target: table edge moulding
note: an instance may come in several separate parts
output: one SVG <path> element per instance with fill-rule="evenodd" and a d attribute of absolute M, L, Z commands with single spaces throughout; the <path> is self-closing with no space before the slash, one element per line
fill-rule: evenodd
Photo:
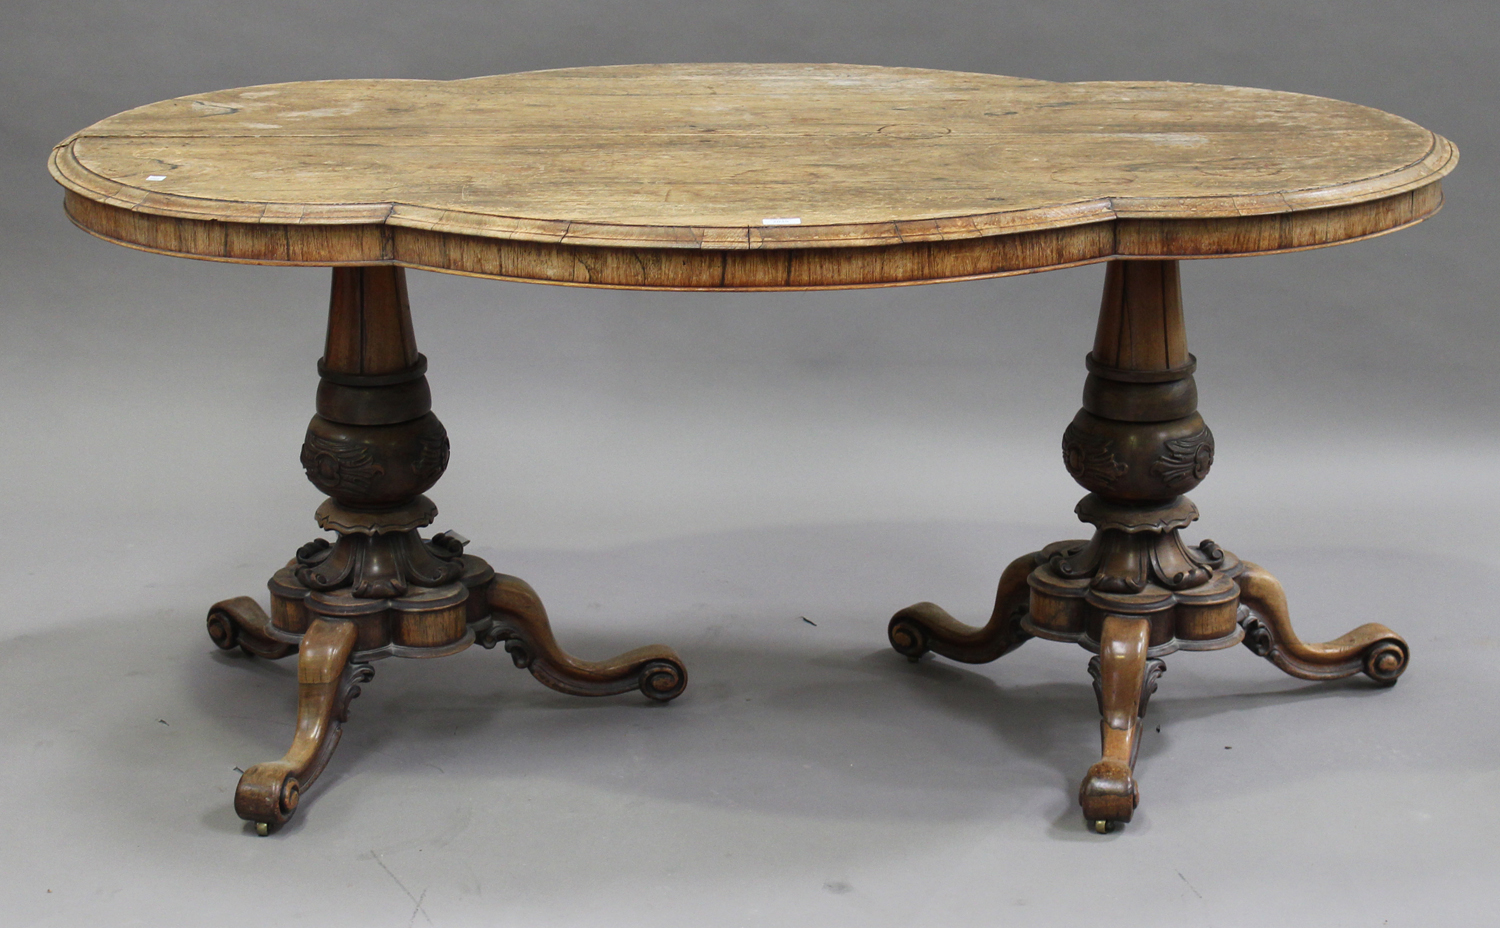
<path fill-rule="evenodd" d="M 1165 82 L 1056 83 L 980 74 L 846 65 L 727 65 L 589 67 L 448 81 L 334 81 L 276 84 L 197 94 L 129 110 L 63 140 L 49 160 L 72 222 L 100 238 L 152 252 L 250 264 L 332 266 L 333 277 L 319 390 L 300 458 L 309 479 L 328 496 L 315 518 L 335 538 L 310 541 L 269 581 L 271 610 L 244 596 L 213 605 L 207 629 L 218 646 L 269 659 L 298 654 L 299 704 L 294 744 L 282 760 L 249 767 L 236 790 L 235 810 L 264 834 L 288 821 L 331 756 L 350 705 L 378 657 L 444 657 L 476 643 L 504 647 L 543 683 L 568 694 L 604 695 L 636 689 L 661 702 L 683 692 L 687 669 L 672 649 L 654 644 L 599 663 L 575 659 L 559 647 L 537 594 L 522 580 L 494 572 L 455 531 L 422 538 L 437 509 L 425 495 L 448 465 L 448 435 L 435 415 L 406 295 L 405 268 L 555 284 L 679 290 L 782 290 L 885 286 L 989 277 L 1109 262 L 1081 407 L 1062 439 L 1063 464 L 1087 493 L 1075 510 L 1092 537 L 1044 545 L 1004 568 L 989 622 L 972 627 L 927 601 L 899 610 L 887 624 L 889 644 L 915 662 L 929 652 L 966 663 L 990 662 L 1037 636 L 1086 648 L 1101 716 L 1101 759 L 1088 770 L 1078 792 L 1086 824 L 1102 833 L 1129 821 L 1140 797 L 1134 771 L 1146 708 L 1172 653 L 1246 646 L 1290 675 L 1317 681 L 1363 674 L 1388 687 L 1407 669 L 1411 648 L 1394 630 L 1370 622 L 1329 643 L 1304 644 L 1292 628 L 1283 589 L 1270 573 L 1206 539 L 1191 545 L 1179 536 L 1199 515 L 1187 496 L 1210 472 L 1214 438 L 1201 414 L 1183 317 L 1179 259 L 1278 253 L 1355 241 L 1409 226 L 1435 214 L 1459 153 L 1446 139 L 1401 118 L 1350 103 L 1276 91 Z"/>
<path fill-rule="evenodd" d="M 838 65 L 671 65 L 567 69 L 451 81 L 326 81 L 244 88 L 163 101 L 103 120 L 58 144 L 49 163 L 72 221 L 99 237 L 148 251 L 241 263 L 330 266 L 385 264 L 495 278 L 617 288 L 768 290 L 874 286 L 1000 276 L 1124 258 L 1203 258 L 1303 250 L 1379 235 L 1419 221 L 1441 208 L 1440 179 L 1456 165 L 1457 150 L 1443 137 L 1378 110 L 1307 95 L 1172 82 L 1055 83 L 978 74 Z M 293 156 L 374 146 L 393 176 L 436 174 L 428 137 L 414 134 L 411 111 L 449 113 L 454 95 L 482 93 L 497 112 L 458 110 L 443 139 L 453 150 L 476 151 L 475 166 L 451 165 L 446 187 L 390 197 L 391 178 L 364 186 L 328 173 L 303 201 L 273 200 L 280 176 L 321 167 L 303 162 L 267 168 L 261 155 L 295 140 Z M 1241 128 L 1229 120 L 1248 112 L 1326 120 L 1338 136 L 1400 136 L 1389 160 L 1359 159 L 1359 149 L 1335 150 L 1290 187 L 1277 184 L 1278 158 L 1291 157 L 1271 124 Z M 914 202 L 912 215 L 879 215 L 894 188 L 839 187 L 817 204 L 804 202 L 841 158 L 958 195 L 956 212 L 937 199 Z M 736 203 L 718 171 L 741 167 L 770 139 L 801 152 L 825 127 L 798 117 L 818 99 L 831 101 L 819 111 L 841 118 L 835 151 L 810 156 L 754 173 L 757 195 Z M 500 149 L 524 168 L 546 138 L 569 132 L 559 141 L 593 155 L 569 164 L 566 178 L 537 173 L 535 197 L 498 182 L 474 197 L 484 156 Z M 944 125 L 897 126 L 901 94 L 933 93 L 944 107 L 966 94 L 979 102 Z M 567 102 L 628 81 L 646 89 L 607 99 L 613 119 L 593 130 L 568 124 Z M 722 107 L 693 109 L 680 101 L 764 98 L 760 73 L 803 89 L 796 95 L 779 86 L 748 127 Z M 1121 149 L 1120 155 L 1059 173 L 1036 149 L 1017 144 L 1041 128 L 1061 158 Z M 629 153 L 660 173 L 644 184 L 603 152 L 632 130 L 645 140 Z M 1178 107 L 1185 126 L 1206 116 L 1221 120 L 1213 132 L 1144 131 L 1161 110 Z M 666 132 L 651 120 L 669 103 L 696 133 Z M 1085 101 L 1101 94 L 1124 117 L 1102 128 Z M 1021 209 L 991 202 L 1007 182 L 1028 185 Z M 480 118 L 529 120 L 499 138 Z M 616 217 L 598 205 L 620 196 L 632 197 L 630 212 Z M 156 157 L 175 143 L 192 143 L 194 159 Z M 342 106 L 299 106 L 299 92 L 331 97 Z M 665 203 L 681 191 L 690 190 L 703 209 Z M 247 188 L 241 196 L 204 196 L 219 183 Z M 1214 155 L 1213 174 L 1191 166 L 1204 151 Z M 245 181 L 247 174 L 269 175 L 261 185 Z"/>

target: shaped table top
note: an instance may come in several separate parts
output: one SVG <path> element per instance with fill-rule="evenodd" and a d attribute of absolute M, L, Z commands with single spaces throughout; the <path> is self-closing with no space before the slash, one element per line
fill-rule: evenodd
<path fill-rule="evenodd" d="M 1457 148 L 1439 135 L 1379 110 L 1318 97 L 1226 86 L 1154 82 L 1059 83 L 971 73 L 843 65 L 629 65 L 543 71 L 453 81 L 353 80 L 288 83 L 212 92 L 151 104 L 105 119 L 58 144 L 49 163 L 73 222 L 103 238 L 152 251 L 243 263 L 333 265 L 385 263 L 491 277 L 601 286 L 688 289 L 785 289 L 881 285 L 1002 275 L 1124 257 L 1183 258 L 1266 253 L 1324 246 L 1387 232 L 1431 216 L 1443 203 L 1439 180 L 1457 164 Z"/>

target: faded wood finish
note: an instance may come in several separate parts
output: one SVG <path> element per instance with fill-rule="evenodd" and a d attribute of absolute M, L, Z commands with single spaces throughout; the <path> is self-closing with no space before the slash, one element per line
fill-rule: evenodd
<path fill-rule="evenodd" d="M 1078 794 L 1087 825 L 1101 834 L 1129 821 L 1140 798 L 1133 770 L 1147 701 L 1165 668 L 1163 657 L 1177 651 L 1218 650 L 1242 643 L 1290 675 L 1325 681 L 1363 673 L 1380 685 L 1393 685 L 1409 664 L 1408 643 L 1384 625 L 1369 622 L 1330 643 L 1304 644 L 1292 628 L 1283 589 L 1272 575 L 1206 540 L 1190 546 L 1179 536 L 1199 515 L 1185 495 L 1206 477 L 1214 459 L 1213 436 L 1197 410 L 1196 361 L 1187 350 L 1177 261 L 1114 261 L 1108 268 L 1081 409 L 1063 436 L 1063 457 L 1070 474 L 1090 493 L 1077 505 L 1077 515 L 1096 528 L 1091 539 L 1058 542 L 1012 563 L 1003 573 L 995 611 L 985 627 L 968 626 L 930 602 L 898 611 L 887 628 L 892 648 L 914 660 L 929 651 L 971 664 L 996 659 L 1032 636 L 1077 643 L 1099 655 L 1090 662 L 1101 713 L 1102 758 L 1087 771 Z"/>
<path fill-rule="evenodd" d="M 839 65 L 636 65 L 535 72 L 453 81 L 322 81 L 218 91 L 145 106 L 104 120 L 59 144 L 50 160 L 72 220 L 95 235 L 146 250 L 247 263 L 323 265 L 390 264 L 499 278 L 614 287 L 759 290 L 870 286 L 1004 275 L 1125 257 L 1182 258 L 1263 253 L 1323 246 L 1375 235 L 1422 220 L 1441 207 L 1440 179 L 1457 163 L 1454 145 L 1406 120 L 1366 107 L 1298 94 L 1209 85 L 1141 82 L 1054 83 L 981 74 Z"/>

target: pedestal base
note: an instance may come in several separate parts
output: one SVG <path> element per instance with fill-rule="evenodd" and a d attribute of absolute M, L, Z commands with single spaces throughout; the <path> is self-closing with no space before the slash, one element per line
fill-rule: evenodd
<path fill-rule="evenodd" d="M 1193 589 L 1172 591 L 1148 581 L 1136 589 L 1101 590 L 1111 579 L 1107 573 L 1068 577 L 1069 565 L 1094 542 L 1067 541 L 1017 559 L 1002 574 L 992 617 L 982 628 L 964 624 L 933 603 L 918 603 L 894 614 L 887 632 L 893 648 L 914 662 L 929 651 L 966 663 L 987 663 L 1015 649 L 1032 636 L 1074 642 L 1098 654 L 1089 663 L 1101 714 L 1101 760 L 1090 768 L 1080 786 L 1079 799 L 1087 826 L 1103 834 L 1130 820 L 1140 798 L 1133 772 L 1147 703 L 1166 667 L 1162 657 L 1178 650 L 1217 650 L 1241 643 L 1291 675 L 1310 680 L 1332 680 L 1362 672 L 1381 685 L 1393 685 L 1408 665 L 1409 648 L 1405 640 L 1384 625 L 1368 623 L 1333 641 L 1319 644 L 1302 643 L 1291 626 L 1282 587 L 1268 572 L 1206 542 L 1219 566 L 1208 568 L 1208 577 Z"/>
<path fill-rule="evenodd" d="M 400 596 L 361 599 L 345 589 L 325 593 L 310 589 L 297 580 L 298 560 L 289 563 L 270 580 L 271 613 L 246 596 L 215 603 L 207 617 L 208 632 L 218 647 L 272 660 L 298 653 L 299 702 L 294 744 L 281 760 L 253 765 L 243 774 L 235 794 L 235 810 L 264 836 L 293 817 L 303 795 L 326 766 L 338 742 L 349 705 L 375 673 L 369 662 L 386 657 L 434 658 L 458 653 L 475 643 L 490 649 L 502 643 L 517 667 L 528 669 L 543 684 L 570 695 L 601 696 L 639 690 L 653 701 L 666 702 L 681 694 L 688 680 L 685 668 L 674 650 L 661 644 L 641 647 L 606 661 L 585 661 L 570 656 L 558 645 L 538 595 L 522 579 L 495 573 L 483 559 L 454 552 L 452 537 L 415 542 L 435 549 L 438 556 L 463 567 L 457 581 L 436 587 L 410 587 Z"/>

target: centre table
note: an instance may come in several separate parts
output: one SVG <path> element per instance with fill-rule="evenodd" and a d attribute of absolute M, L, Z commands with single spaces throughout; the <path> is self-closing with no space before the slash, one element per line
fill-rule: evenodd
<path fill-rule="evenodd" d="M 989 623 L 970 627 L 929 602 L 898 611 L 887 627 L 891 645 L 914 661 L 928 652 L 971 663 L 991 661 L 1036 636 L 1087 648 L 1101 715 L 1102 755 L 1080 784 L 1084 820 L 1101 833 L 1130 819 L 1140 797 L 1133 770 L 1148 700 L 1171 652 L 1246 646 L 1287 673 L 1314 681 L 1363 674 L 1393 684 L 1409 664 L 1408 643 L 1384 625 L 1367 624 L 1328 644 L 1303 643 L 1293 630 L 1282 588 L 1270 573 L 1206 539 L 1190 545 L 1180 534 L 1199 514 L 1187 497 L 1213 464 L 1214 438 L 1197 409 L 1196 362 L 1185 341 L 1179 260 L 1297 251 L 1367 238 L 1420 222 L 1442 206 L 1441 178 L 1458 162 L 1454 145 L 1409 121 L 1363 106 L 1285 92 L 1166 82 L 1061 83 L 968 73 L 863 66 L 722 64 L 577 68 L 448 81 L 346 80 L 275 84 L 191 95 L 119 113 L 60 142 L 49 161 L 72 222 L 103 239 L 157 253 L 250 264 L 331 266 L 333 281 L 315 410 L 300 456 L 308 478 L 328 496 L 315 520 L 331 536 L 308 542 L 270 579 L 270 612 L 246 596 L 213 605 L 207 625 L 216 645 L 271 659 L 298 653 L 299 706 L 294 740 L 283 760 L 248 767 L 236 790 L 235 810 L 263 834 L 287 821 L 332 754 L 350 705 L 378 657 L 437 657 L 502 642 L 516 663 L 561 692 L 595 696 L 637 689 L 662 702 L 683 692 L 687 671 L 672 649 L 652 645 L 600 663 L 578 660 L 559 648 L 536 592 L 470 554 L 456 532 L 421 537 L 437 510 L 425 495 L 447 467 L 449 439 L 435 415 L 407 299 L 404 268 L 556 284 L 672 290 L 783 290 L 885 286 L 992 277 L 1109 262 L 1081 409 L 1062 437 L 1065 467 L 1088 492 L 1076 510 L 1093 537 L 1047 545 L 1005 567 Z"/>

